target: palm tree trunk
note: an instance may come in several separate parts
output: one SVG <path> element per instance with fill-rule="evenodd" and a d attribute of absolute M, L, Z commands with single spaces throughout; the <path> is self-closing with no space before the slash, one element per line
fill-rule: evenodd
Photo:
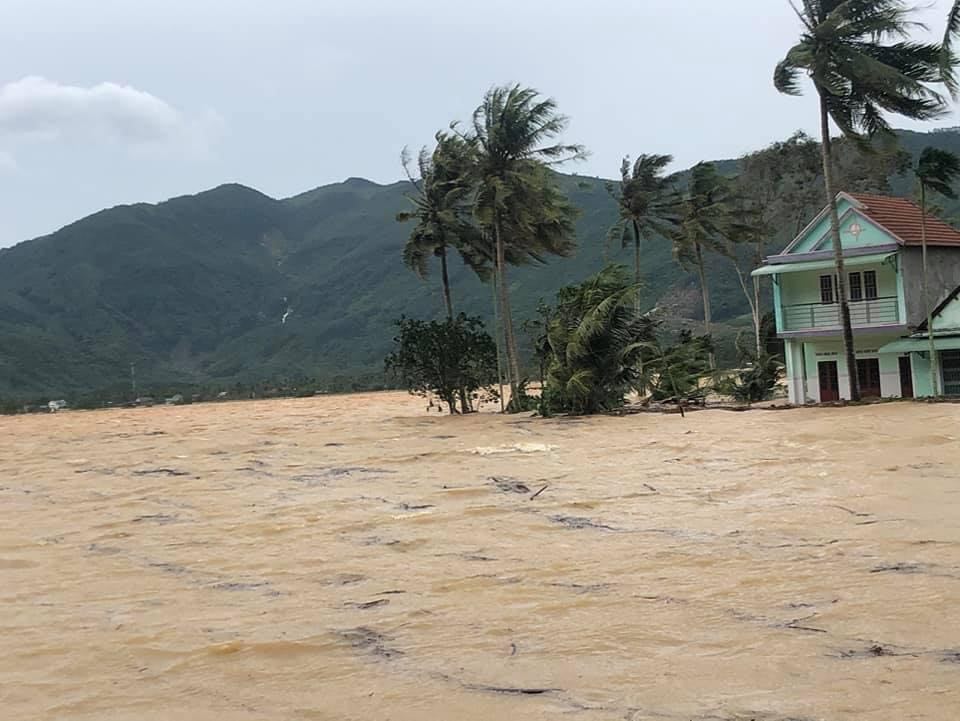
<path fill-rule="evenodd" d="M 641 240 L 639 228 L 637 221 L 633 219 L 634 242 L 635 240 L 634 249 L 635 282 L 638 286 L 641 281 Z"/>
<path fill-rule="evenodd" d="M 453 313 L 450 290 L 450 284 L 448 274 L 447 253 L 446 245 L 441 245 L 438 251 L 440 257 L 441 269 L 441 275 L 444 303 L 448 320 L 453 320 Z"/>
<path fill-rule="evenodd" d="M 505 249 L 500 225 L 499 216 L 495 214 L 494 223 L 496 250 L 496 261 L 501 318 L 504 332 L 504 340 L 507 359 L 507 375 L 511 390 L 510 407 L 516 409 L 516 405 L 519 401 L 519 390 L 520 376 L 515 335 L 513 327 L 508 286 L 507 283 Z"/>
<path fill-rule="evenodd" d="M 831 235 L 835 260 L 844 352 L 848 375 L 851 401 L 860 401 L 860 392 L 857 371 L 854 341 L 848 300 L 845 268 L 839 224 L 839 217 L 836 202 L 836 192 L 833 175 L 831 142 L 829 132 L 829 112 L 821 90 L 820 95 L 821 134 L 821 150 L 825 188 L 830 216 Z"/>
<path fill-rule="evenodd" d="M 500 325 L 498 308 L 499 302 L 499 275 L 494 267 L 492 280 L 494 323 L 494 332 L 497 360 L 497 370 L 499 393 L 499 400 L 501 413 L 505 412 L 504 389 L 502 353 L 502 337 Z"/>
<path fill-rule="evenodd" d="M 931 393 L 932 397 L 937 395 L 937 369 L 938 365 L 932 323 L 932 314 L 933 310 L 929 293 L 927 248 L 926 200 L 925 202 L 926 190 L 925 184 L 922 180 L 920 184 L 921 198 L 921 228 L 922 250 L 922 289 L 926 314 L 926 319 L 929 347 L 929 366 Z"/>
<path fill-rule="evenodd" d="M 762 316 L 760 308 L 761 284 L 761 280 L 759 276 L 753 276 L 754 319 L 756 347 L 758 357 L 762 354 L 761 330 Z M 762 265 L 763 257 L 762 243 L 758 242 L 756 246 L 755 263 L 755 267 L 758 268 Z"/>
<path fill-rule="evenodd" d="M 711 335 L 712 325 L 712 318 L 710 294 L 706 276 L 701 247 L 700 242 L 694 242 L 697 266 L 702 295 L 704 315 L 704 327 L 706 335 Z M 711 350 L 709 361 L 711 369 L 716 368 L 715 355 Z"/>
<path fill-rule="evenodd" d="M 753 287 L 754 309 L 753 311 L 755 334 L 756 351 L 759 357 L 763 352 L 761 334 L 762 316 L 760 310 L 760 281 L 759 277 L 753 277 Z"/>
<path fill-rule="evenodd" d="M 733 263 L 743 292 L 745 296 L 751 311 L 751 315 L 754 327 L 756 350 L 758 358 L 761 352 L 760 329 L 759 294 L 759 279 L 755 277 L 752 279 L 753 283 L 753 295 L 749 292 L 741 269 L 738 261 L 734 258 Z"/>
<path fill-rule="evenodd" d="M 441 278 L 445 308 L 448 321 L 453 322 L 453 313 L 450 290 L 450 285 L 448 273 L 447 252 L 447 246 L 442 244 L 438 250 L 441 266 Z M 460 406 L 460 411 L 465 414 L 472 410 L 467 393 L 465 388 L 461 387 L 459 390 Z"/>

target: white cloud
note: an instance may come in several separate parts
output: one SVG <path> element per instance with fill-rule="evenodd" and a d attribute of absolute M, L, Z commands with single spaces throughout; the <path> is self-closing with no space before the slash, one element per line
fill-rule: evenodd
<path fill-rule="evenodd" d="M 194 147 L 216 123 L 211 123 L 208 117 L 198 119 L 187 116 L 156 96 L 129 86 L 106 82 L 90 87 L 65 85 L 39 77 L 27 77 L 0 87 L 0 134 L 17 138 L 50 139 L 107 139 L 134 146 L 146 146 L 172 143 L 188 143 Z"/>

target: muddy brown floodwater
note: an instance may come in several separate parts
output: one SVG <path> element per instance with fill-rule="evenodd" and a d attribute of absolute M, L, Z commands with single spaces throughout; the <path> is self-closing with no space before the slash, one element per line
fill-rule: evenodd
<path fill-rule="evenodd" d="M 127 721 L 377 720 L 401 721 L 519 719 L 727 721 L 957 719 L 960 709 L 960 405 L 903 404 L 841 409 L 729 412 L 545 420 L 484 414 L 461 418 L 425 414 L 422 402 L 397 393 L 0 418 L 0 704 L 3 719 Z"/>

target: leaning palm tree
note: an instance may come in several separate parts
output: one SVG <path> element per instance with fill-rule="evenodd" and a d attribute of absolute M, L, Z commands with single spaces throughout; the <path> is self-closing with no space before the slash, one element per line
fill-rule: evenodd
<path fill-rule="evenodd" d="M 927 230 L 926 215 L 928 190 L 955 200 L 958 196 L 951 185 L 960 177 L 960 159 L 951 152 L 927 146 L 922 152 L 915 168 L 915 172 L 920 190 L 923 294 L 927 320 L 927 330 L 929 342 L 931 394 L 936 395 L 937 361 L 933 332 L 932 320 L 933 304 L 930 296 L 928 278 L 927 249 Z"/>
<path fill-rule="evenodd" d="M 567 412 L 575 414 L 590 414 L 622 406 L 627 392 L 637 384 L 645 344 L 653 340 L 656 320 L 635 311 L 635 299 L 640 287 L 631 282 L 629 272 L 625 266 L 610 265 L 582 283 L 562 288 L 557 295 L 557 307 L 551 310 L 545 325 L 545 352 L 548 362 L 542 405 L 549 412 Z"/>
<path fill-rule="evenodd" d="M 676 175 L 664 175 L 665 168 L 674 160 L 671 155 L 650 155 L 642 154 L 631 164 L 629 157 L 624 159 L 621 166 L 621 183 L 607 183 L 607 190 L 617 203 L 619 216 L 617 221 L 608 232 L 608 243 L 618 243 L 625 249 L 632 244 L 634 249 L 634 281 L 638 286 L 642 281 L 641 258 L 642 239 L 654 236 L 668 237 L 675 228 L 678 196 L 675 189 Z"/>
<path fill-rule="evenodd" d="M 957 61 L 953 53 L 953 42 L 960 34 L 960 0 L 955 0 L 948 15 L 947 24 L 942 44 L 940 61 L 944 82 L 952 96 L 956 99 L 960 91 L 960 82 L 957 77 L 956 72 Z"/>
<path fill-rule="evenodd" d="M 479 232 L 471 221 L 469 204 L 473 190 L 470 172 L 472 152 L 468 142 L 456 135 L 441 132 L 436 135 L 437 146 L 432 153 L 425 148 L 420 151 L 417 161 L 419 178 L 415 178 L 410 168 L 411 160 L 405 149 L 402 158 L 405 173 L 416 191 L 409 197 L 413 208 L 396 214 L 399 222 L 416 221 L 403 250 L 403 262 L 423 280 L 428 274 L 430 257 L 437 257 L 440 262 L 442 292 L 447 319 L 453 319 L 447 253 L 449 248 L 457 248 L 466 264 L 483 276 L 485 269 L 484 259 L 477 249 Z"/>
<path fill-rule="evenodd" d="M 492 240 L 493 261 L 507 361 L 507 373 L 511 389 L 511 404 L 515 409 L 520 397 L 520 370 L 511 310 L 507 269 L 510 253 L 523 255 L 531 244 L 549 252 L 557 230 L 568 226 L 569 212 L 559 201 L 550 212 L 542 212 L 544 200 L 556 200 L 553 179 L 546 174 L 545 167 L 585 156 L 582 146 L 558 143 L 554 140 L 567 126 L 567 117 L 558 114 L 555 101 L 541 97 L 535 90 L 514 85 L 490 89 L 473 115 L 472 135 L 477 147 L 476 175 L 478 182 L 475 213 Z"/>
<path fill-rule="evenodd" d="M 701 162 L 692 169 L 689 184 L 681 202 L 677 228 L 672 235 L 674 257 L 683 268 L 695 268 L 698 274 L 703 305 L 705 333 L 710 335 L 712 327 L 712 312 L 710 292 L 706 272 L 704 252 L 708 251 L 730 256 L 728 237 L 734 210 L 732 206 L 734 196 L 730 180 L 719 175 L 713 163 Z"/>
<path fill-rule="evenodd" d="M 819 97 L 823 171 L 837 275 L 844 348 L 852 400 L 860 399 L 837 207 L 829 122 L 831 118 L 844 135 L 856 141 L 863 141 L 865 136 L 891 132 L 884 112 L 920 120 L 936 118 L 946 110 L 945 99 L 928 85 L 944 80 L 940 67 L 942 45 L 909 42 L 909 33 L 919 25 L 911 19 L 916 9 L 899 0 L 801 0 L 799 8 L 790 0 L 803 26 L 801 39 L 775 68 L 774 84 L 781 93 L 800 95 L 800 76 L 805 72 L 811 80 Z"/>

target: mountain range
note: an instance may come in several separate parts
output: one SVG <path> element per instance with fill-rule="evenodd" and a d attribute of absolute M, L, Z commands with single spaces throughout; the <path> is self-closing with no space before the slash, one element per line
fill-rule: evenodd
<path fill-rule="evenodd" d="M 334 389 L 382 384 L 382 360 L 391 348 L 395 321 L 399 316 L 438 317 L 443 313 L 438 272 L 422 282 L 401 263 L 401 250 L 411 227 L 395 222 L 396 213 L 408 206 L 408 183 L 381 185 L 356 177 L 282 200 L 234 183 L 157 204 L 124 205 L 98 212 L 48 235 L 0 251 L 0 398 L 66 397 L 88 391 L 129 388 L 132 364 L 141 387 L 218 386 L 308 378 Z M 534 317 L 538 300 L 551 300 L 560 286 L 579 281 L 612 260 L 630 263 L 630 252 L 607 247 L 605 236 L 617 212 L 603 179 L 559 174 L 558 180 L 582 214 L 577 225 L 578 253 L 573 257 L 511 270 L 509 278 L 518 322 Z M 644 247 L 645 306 L 659 305 L 680 322 L 701 317 L 695 276 L 676 267 L 667 242 L 651 242 Z M 729 261 L 718 256 L 708 262 L 715 318 L 726 334 L 749 325 L 748 308 Z M 451 272 L 454 309 L 491 318 L 492 291 L 455 260 Z M 901 143 L 914 155 L 927 143 L 960 151 L 960 131 L 901 134 Z M 721 171 L 735 172 L 736 161 L 721 161 Z"/>

